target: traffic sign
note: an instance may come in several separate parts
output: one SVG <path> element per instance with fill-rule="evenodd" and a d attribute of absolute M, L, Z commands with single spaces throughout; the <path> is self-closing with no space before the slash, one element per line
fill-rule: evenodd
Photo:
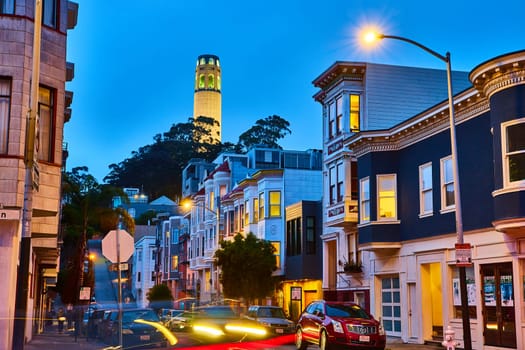
<path fill-rule="evenodd" d="M 117 263 L 118 261 L 123 262 L 127 261 L 132 255 L 134 251 L 134 240 L 132 236 L 125 230 L 111 230 L 102 240 L 102 253 L 107 259 L 113 263 Z M 117 249 L 117 234 L 118 236 L 119 249 Z"/>
<path fill-rule="evenodd" d="M 457 243 L 455 244 L 456 256 L 456 266 L 459 267 L 468 267 L 472 266 L 472 260 L 471 247 L 470 243 L 466 243 L 462 244 Z"/>

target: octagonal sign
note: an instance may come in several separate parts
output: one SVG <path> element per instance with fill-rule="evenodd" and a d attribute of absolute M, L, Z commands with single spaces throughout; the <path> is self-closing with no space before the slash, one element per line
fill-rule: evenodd
<path fill-rule="evenodd" d="M 126 262 L 130 258 L 134 251 L 134 240 L 132 236 L 125 230 L 111 230 L 102 240 L 102 253 L 107 259 L 113 263 L 122 262 Z M 118 234 L 119 248 L 117 250 L 117 236 Z M 118 259 L 118 250 L 119 250 L 120 254 L 120 259 Z"/>

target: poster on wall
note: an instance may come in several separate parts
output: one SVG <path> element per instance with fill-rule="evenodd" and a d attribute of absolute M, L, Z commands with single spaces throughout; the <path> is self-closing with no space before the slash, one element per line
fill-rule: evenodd
<path fill-rule="evenodd" d="M 476 306 L 476 285 L 474 280 L 467 280 L 467 291 L 468 305 L 471 306 Z"/>
<path fill-rule="evenodd" d="M 460 283 L 459 278 L 454 278 L 453 281 L 453 303 L 456 307 L 457 306 L 461 305 L 460 288 Z"/>
<path fill-rule="evenodd" d="M 500 284 L 501 298 L 502 306 L 514 306 L 513 296 L 512 283 L 512 275 L 503 275 L 501 276 L 500 277 Z"/>
<path fill-rule="evenodd" d="M 468 306 L 476 306 L 476 288 L 475 281 L 467 278 L 466 284 L 467 294 Z M 461 305 L 460 282 L 459 278 L 455 278 L 452 280 L 453 290 L 453 303 L 456 307 Z"/>
<path fill-rule="evenodd" d="M 291 287 L 291 300 L 301 300 L 302 294 L 302 288 L 300 287 Z"/>
<path fill-rule="evenodd" d="M 495 277 L 493 276 L 484 276 L 483 281 L 484 302 L 486 306 L 496 306 L 495 285 Z"/>

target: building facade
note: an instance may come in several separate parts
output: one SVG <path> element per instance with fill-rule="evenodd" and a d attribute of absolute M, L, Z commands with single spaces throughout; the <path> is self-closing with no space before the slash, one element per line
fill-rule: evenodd
<path fill-rule="evenodd" d="M 370 308 L 373 314 L 380 316 L 387 334 L 399 337 L 406 342 L 421 343 L 443 340 L 443 330 L 451 325 L 462 348 L 463 332 L 462 311 L 468 310 L 472 349 L 525 349 L 525 314 L 522 306 L 525 299 L 524 281 L 525 193 L 525 50 L 503 55 L 481 63 L 469 73 L 472 86 L 454 96 L 456 140 L 464 241 L 472 247 L 468 252 L 472 264 L 466 268 L 467 305 L 462 305 L 459 290 L 458 254 L 454 244 L 458 242 L 455 223 L 456 204 L 454 198 L 449 117 L 447 102 L 441 102 L 390 128 L 357 133 L 344 142 L 344 146 L 352 150 L 358 164 L 359 214 L 357 228 L 359 250 L 368 256 L 367 283 L 370 287 Z"/>
<path fill-rule="evenodd" d="M 196 65 L 194 89 L 194 108 L 193 117 L 197 118 L 201 116 L 212 118 L 216 124 L 211 129 L 212 142 L 221 142 L 222 132 L 221 134 L 222 122 L 222 109 L 221 105 L 222 101 L 221 90 L 221 68 L 218 56 L 207 54 L 198 56 Z"/>
<path fill-rule="evenodd" d="M 157 249 L 156 244 L 156 226 L 137 226 L 135 233 L 134 253 L 132 257 L 131 291 L 135 298 L 137 307 L 149 307 L 149 302 L 147 299 L 147 293 L 155 284 L 155 262 Z"/>
<path fill-rule="evenodd" d="M 23 341 L 30 340 L 33 333 L 43 331 L 44 314 L 52 307 L 47 294 L 48 288 L 56 284 L 59 250 L 57 239 L 59 232 L 61 171 L 63 160 L 63 127 L 71 115 L 70 106 L 73 94 L 66 90 L 66 82 L 72 80 L 74 74 L 73 65 L 66 61 L 67 32 L 76 26 L 78 5 L 72 1 L 44 0 L 42 4 L 42 16 L 40 42 L 38 121 L 37 130 L 35 166 L 32 170 L 32 183 L 27 181 L 25 160 L 26 136 L 29 128 L 26 119 L 29 114 L 33 65 L 33 50 L 35 1 L 20 0 L 3 2 L 0 8 L 0 175 L 0 266 L 5 286 L 0 291 L 0 297 L 3 301 L 0 307 L 0 348 L 12 348 L 15 321 L 15 312 L 26 320 L 22 330 L 23 334 L 16 336 Z M 29 250 L 19 249 L 23 228 L 24 188 L 26 181 L 31 188 L 32 199 L 26 207 L 32 214 L 28 227 L 30 238 Z M 18 276 L 28 283 L 27 300 L 17 300 L 17 269 L 20 264 L 29 264 L 27 276 Z"/>
<path fill-rule="evenodd" d="M 352 149 L 348 147 L 347 140 L 357 133 L 367 130 L 383 129 L 394 125 L 447 98 L 446 71 L 440 70 L 386 65 L 358 62 L 336 62 L 313 81 L 314 86 L 320 89 L 313 97 L 323 106 L 322 124 L 323 130 L 323 249 L 323 282 L 324 298 L 334 300 L 352 300 L 368 309 L 371 305 L 370 284 L 370 252 L 359 248 L 358 211 L 358 162 Z M 453 84 L 455 91 L 462 91 L 470 86 L 467 72 L 454 72 Z"/>
<path fill-rule="evenodd" d="M 194 287 L 200 303 L 214 302 L 223 299 L 219 278 L 220 272 L 215 263 L 214 255 L 221 240 L 233 238 L 237 233 L 245 235 L 253 232 L 258 238 L 270 241 L 276 249 L 276 257 L 278 268 L 274 274 L 284 279 L 286 268 L 286 234 L 285 207 L 303 200 L 319 201 L 322 195 L 321 173 L 322 159 L 320 150 L 294 151 L 256 147 L 245 154 L 222 154 L 214 163 L 218 165 L 212 172 L 207 173 L 200 190 L 191 196 L 193 204 L 190 214 L 189 271 L 188 279 Z"/>

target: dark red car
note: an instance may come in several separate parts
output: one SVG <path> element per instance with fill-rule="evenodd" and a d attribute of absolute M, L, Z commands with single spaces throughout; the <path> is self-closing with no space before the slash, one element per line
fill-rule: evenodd
<path fill-rule="evenodd" d="M 350 302 L 334 302 L 321 300 L 310 303 L 302 313 L 297 323 L 295 338 L 295 342 L 297 350 L 305 350 L 309 343 L 318 344 L 321 350 L 331 349 L 334 346 L 340 346 L 355 349 L 371 349 L 384 350 L 386 343 L 386 335 L 379 321 L 375 319 L 367 312 L 358 305 Z"/>

